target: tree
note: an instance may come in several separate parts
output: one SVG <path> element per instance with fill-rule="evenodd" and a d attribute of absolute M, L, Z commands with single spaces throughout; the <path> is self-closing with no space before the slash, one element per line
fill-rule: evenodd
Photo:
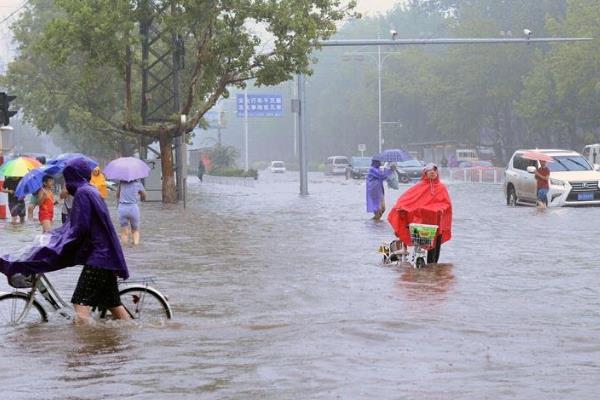
<path fill-rule="evenodd" d="M 113 76 L 100 68 L 83 70 L 79 61 L 64 65 L 59 68 L 51 68 L 51 58 L 49 54 L 39 51 L 37 44 L 47 23 L 57 17 L 58 12 L 53 6 L 53 0 L 32 0 L 12 28 L 15 39 L 19 44 L 19 54 L 9 66 L 7 74 L 2 80 L 12 93 L 17 94 L 17 102 L 22 108 L 24 119 L 39 130 L 59 136 L 57 142 L 72 148 L 84 149 L 89 153 L 102 157 L 109 157 L 133 146 L 135 138 L 124 134 L 121 130 L 106 126 L 98 116 L 105 118 L 119 111 L 118 86 Z M 97 79 L 84 79 L 95 74 Z M 95 113 L 91 114 L 88 109 L 94 109 Z"/>
<path fill-rule="evenodd" d="M 246 80 L 254 79 L 257 85 L 273 85 L 289 79 L 296 73 L 310 73 L 311 52 L 316 46 L 316 40 L 330 37 L 336 30 L 336 23 L 352 15 L 354 0 L 343 4 L 338 0 L 212 0 L 201 1 L 183 0 L 160 1 L 156 0 L 118 1 L 56 0 L 52 2 L 37 0 L 30 4 L 28 17 L 35 20 L 38 10 L 53 14 L 53 19 L 31 33 L 30 42 L 19 42 L 32 57 L 35 51 L 48 63 L 31 63 L 32 70 L 20 73 L 31 78 L 41 74 L 56 73 L 73 79 L 63 99 L 66 118 L 73 120 L 68 114 L 75 110 L 89 119 L 90 124 L 121 136 L 132 135 L 159 142 L 162 161 L 163 187 L 163 202 L 176 201 L 174 175 L 172 164 L 172 146 L 174 139 L 190 132 L 221 96 L 227 97 L 230 86 L 244 87 Z M 141 108 L 142 100 L 140 90 L 141 39 L 138 33 L 142 21 L 151 22 L 164 31 L 181 38 L 187 61 L 181 75 L 181 113 L 169 114 L 162 122 L 144 125 L 136 111 Z M 56 119 L 47 115 L 56 112 L 47 105 L 31 112 L 40 120 L 46 119 L 48 127 L 56 125 Z M 84 93 L 72 96 L 78 85 Z M 187 122 L 181 122 L 179 114 L 187 115 Z M 28 85 L 22 81 L 21 88 L 26 91 Z M 101 86 L 106 84 L 111 88 L 104 90 Z M 69 77 L 65 70 L 73 72 Z"/>
<path fill-rule="evenodd" d="M 525 119 L 532 134 L 537 136 L 548 135 L 550 144 L 578 147 L 586 141 L 599 140 L 600 116 L 598 112 L 600 108 L 600 74 L 598 67 L 600 63 L 600 46 L 597 40 L 572 45 L 562 44 L 553 45 L 551 51 L 539 58 L 539 62 L 525 80 L 525 88 L 518 104 L 519 112 Z M 600 3 L 593 0 L 569 0 L 566 17 L 548 19 L 548 29 L 557 35 L 580 37 L 598 37 L 600 33 L 598 22 L 600 18 Z"/>

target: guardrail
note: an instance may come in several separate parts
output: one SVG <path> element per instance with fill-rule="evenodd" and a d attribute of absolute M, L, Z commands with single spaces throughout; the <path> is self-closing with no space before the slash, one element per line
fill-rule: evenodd
<path fill-rule="evenodd" d="M 252 177 L 230 177 L 222 176 L 210 175 L 204 174 L 202 183 L 207 184 L 233 185 L 242 186 L 255 187 L 256 179 Z"/>
<path fill-rule="evenodd" d="M 496 167 L 492 168 L 480 168 L 474 167 L 472 168 L 445 168 L 441 169 L 441 176 L 443 180 L 449 183 L 466 183 L 489 184 L 503 184 L 505 180 L 504 168 L 500 168 Z"/>

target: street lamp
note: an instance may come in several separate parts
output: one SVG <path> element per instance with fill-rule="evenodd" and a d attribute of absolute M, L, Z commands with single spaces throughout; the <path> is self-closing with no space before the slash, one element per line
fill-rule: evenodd
<path fill-rule="evenodd" d="M 377 47 L 377 53 L 369 52 L 351 52 L 345 54 L 344 60 L 349 60 L 348 56 L 352 55 L 359 56 L 365 55 L 370 56 L 377 54 L 377 56 L 370 58 L 377 63 L 378 83 L 378 152 L 381 153 L 383 144 L 382 127 L 384 123 L 382 120 L 382 74 L 383 66 L 385 62 L 389 56 L 397 54 L 399 52 L 393 52 L 385 53 L 382 57 L 381 47 L 379 44 Z"/>

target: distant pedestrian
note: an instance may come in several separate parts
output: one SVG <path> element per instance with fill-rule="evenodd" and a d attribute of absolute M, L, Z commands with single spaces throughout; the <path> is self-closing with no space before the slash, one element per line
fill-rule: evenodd
<path fill-rule="evenodd" d="M 200 157 L 198 167 L 198 177 L 201 183 L 203 180 L 203 176 L 206 171 L 206 168 L 204 163 L 202 159 Z"/>
<path fill-rule="evenodd" d="M 21 179 L 20 177 L 6 177 L 3 186 L 2 191 L 8 194 L 8 203 L 11 216 L 11 223 L 14 225 L 19 224 L 17 223 L 24 224 L 25 223 L 26 207 L 24 198 L 19 198 L 15 195 L 15 191 L 17 186 Z"/>
<path fill-rule="evenodd" d="M 392 169 L 384 169 L 384 171 L 380 171 L 381 161 L 373 159 L 366 180 L 366 190 L 367 212 L 374 214 L 373 219 L 376 220 L 380 220 L 385 211 L 385 204 L 384 187 L 383 183 L 393 171 Z"/>
<path fill-rule="evenodd" d="M 546 165 L 546 161 L 540 160 L 540 167 L 535 171 L 535 175 L 537 186 L 537 203 L 538 207 L 542 208 L 546 208 L 548 205 L 548 196 L 549 185 L 550 171 Z"/>
<path fill-rule="evenodd" d="M 121 228 L 121 243 L 126 245 L 129 241 L 129 234 L 131 233 L 133 245 L 138 245 L 140 241 L 140 213 L 138 203 L 138 195 L 142 202 L 146 200 L 146 193 L 142 182 L 137 181 L 126 182 L 124 181 L 120 182 L 117 190 L 118 208 L 119 220 Z"/>
<path fill-rule="evenodd" d="M 54 213 L 54 195 L 52 191 L 54 185 L 54 181 L 52 177 L 48 175 L 44 176 L 42 181 L 43 185 L 38 194 L 39 216 L 40 226 L 41 224 L 43 233 L 47 233 L 51 230 Z"/>
<path fill-rule="evenodd" d="M 61 220 L 64 225 L 70 217 L 70 214 L 73 204 L 74 197 L 71 194 L 70 195 L 65 185 L 62 189 L 58 197 L 63 200 L 61 211 Z"/>
<path fill-rule="evenodd" d="M 443 168 L 447 168 L 448 164 L 448 161 L 445 155 L 444 155 L 442 159 L 441 160 L 441 167 Z"/>

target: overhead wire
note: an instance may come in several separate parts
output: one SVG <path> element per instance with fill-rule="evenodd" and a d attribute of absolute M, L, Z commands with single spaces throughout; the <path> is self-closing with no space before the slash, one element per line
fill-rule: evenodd
<path fill-rule="evenodd" d="M 26 6 L 27 6 L 30 1 L 31 0 L 26 0 L 17 9 L 12 12 L 7 16 L 4 19 L 0 20 L 0 25 L 4 23 L 14 16 L 17 13 L 21 10 Z"/>

